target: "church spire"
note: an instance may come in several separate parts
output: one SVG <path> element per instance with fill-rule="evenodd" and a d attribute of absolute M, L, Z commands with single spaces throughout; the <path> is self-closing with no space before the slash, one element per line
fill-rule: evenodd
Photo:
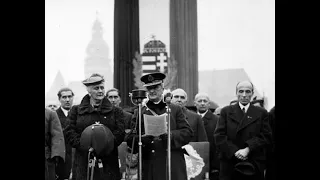
<path fill-rule="evenodd" d="M 96 39 L 97 38 L 102 38 L 103 34 L 103 28 L 101 23 L 99 19 L 98 20 L 99 13 L 100 12 L 96 11 L 96 19 L 93 25 L 92 30 L 92 38 Z"/>

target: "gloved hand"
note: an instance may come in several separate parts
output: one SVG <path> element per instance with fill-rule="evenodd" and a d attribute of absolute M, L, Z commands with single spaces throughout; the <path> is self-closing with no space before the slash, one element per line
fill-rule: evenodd
<path fill-rule="evenodd" d="M 64 160 L 62 158 L 58 156 L 54 156 L 52 159 L 53 160 L 51 161 L 55 163 L 55 167 L 56 166 L 62 161 Z"/>
<path fill-rule="evenodd" d="M 141 139 L 143 145 L 147 145 L 151 143 L 153 141 L 154 137 L 155 136 L 149 135 L 145 135 L 147 136 L 142 136 Z"/>
<path fill-rule="evenodd" d="M 166 133 L 162 134 L 158 137 L 162 140 L 164 146 L 166 147 L 167 146 L 168 138 L 168 134 Z M 170 139 L 171 141 L 172 139 L 172 134 L 171 132 Z"/>
<path fill-rule="evenodd" d="M 154 136 L 148 135 L 144 136 L 143 137 L 142 135 L 141 140 L 143 146 L 150 144 L 151 144 L 152 140 L 153 140 Z M 135 136 L 134 145 L 134 152 L 136 152 L 137 151 L 139 146 L 138 147 L 139 137 L 138 135 Z M 132 145 L 133 138 L 128 138 L 127 140 L 127 144 L 131 149 Z"/>

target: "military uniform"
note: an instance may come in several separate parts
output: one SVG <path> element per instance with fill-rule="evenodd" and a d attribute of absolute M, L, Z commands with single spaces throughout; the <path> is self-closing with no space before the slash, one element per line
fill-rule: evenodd
<path fill-rule="evenodd" d="M 171 136 L 171 179 L 176 180 L 187 180 L 186 163 L 185 164 L 184 152 L 181 147 L 189 143 L 193 135 L 193 132 L 182 111 L 181 107 L 173 104 L 170 104 L 169 106 L 171 110 L 170 116 Z M 162 180 L 166 179 L 166 174 L 167 168 L 166 164 L 167 160 L 167 137 L 165 134 L 158 137 L 148 136 L 142 138 L 142 179 L 147 180 Z M 144 121 L 143 114 L 150 115 L 154 115 L 153 112 L 157 115 L 161 115 L 166 113 L 166 108 L 167 104 L 161 101 L 157 104 L 149 100 L 141 109 L 141 127 L 142 135 L 145 134 L 144 127 Z M 152 86 L 160 84 L 165 77 L 165 75 L 161 73 L 154 73 L 141 77 L 141 81 L 145 82 L 145 86 L 148 85 Z M 138 152 L 138 133 L 131 133 L 128 137 L 127 142 L 130 147 L 132 147 L 132 140 L 135 136 L 135 146 L 134 152 Z M 139 126 L 138 122 L 139 118 L 138 113 L 138 109 L 136 109 L 133 116 L 132 123 L 133 129 L 137 123 L 136 130 L 136 132 L 139 132 Z"/>

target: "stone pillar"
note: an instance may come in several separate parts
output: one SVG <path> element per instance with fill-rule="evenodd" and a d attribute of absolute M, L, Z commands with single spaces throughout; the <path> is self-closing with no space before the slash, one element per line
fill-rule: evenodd
<path fill-rule="evenodd" d="M 197 0 L 170 0 L 170 58 L 175 60 L 177 63 L 177 76 L 175 80 L 177 82 L 173 84 L 175 84 L 176 88 L 181 88 L 185 90 L 188 95 L 188 102 L 187 106 L 192 106 L 194 97 L 198 92 L 198 51 L 197 10 Z"/>
<path fill-rule="evenodd" d="M 120 90 L 121 99 L 122 101 L 120 105 L 125 108 L 129 106 L 133 106 L 129 97 L 129 93 L 135 88 L 134 84 L 133 65 L 132 63 L 136 53 L 139 53 L 140 49 L 139 26 L 139 0 L 115 0 L 114 19 L 114 87 Z"/>

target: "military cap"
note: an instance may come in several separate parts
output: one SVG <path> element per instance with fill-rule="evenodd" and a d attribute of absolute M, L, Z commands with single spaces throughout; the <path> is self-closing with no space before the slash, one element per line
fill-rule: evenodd
<path fill-rule="evenodd" d="M 161 84 L 166 77 L 166 75 L 162 73 L 158 72 L 154 73 L 147 74 L 145 75 L 140 78 L 141 81 L 144 82 L 144 87 L 158 85 L 156 84 Z"/>
<path fill-rule="evenodd" d="M 94 74 L 93 74 L 88 78 L 82 81 L 82 83 L 86 86 L 101 84 L 103 81 L 104 83 L 104 79 L 102 75 L 96 73 Z"/>

